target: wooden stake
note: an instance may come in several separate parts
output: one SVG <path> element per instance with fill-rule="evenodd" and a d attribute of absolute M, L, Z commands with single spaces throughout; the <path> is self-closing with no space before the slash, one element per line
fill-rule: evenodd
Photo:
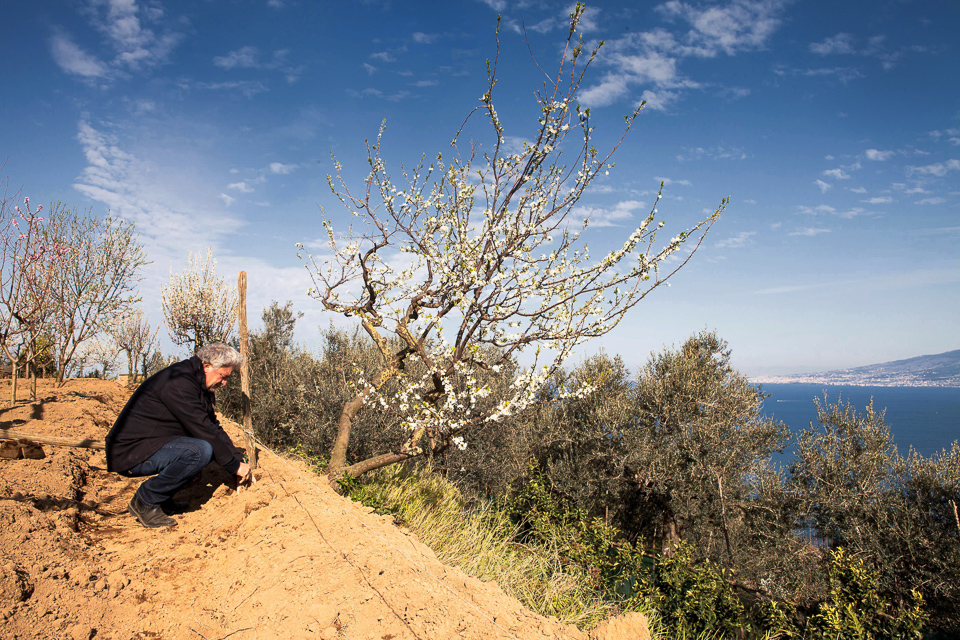
<path fill-rule="evenodd" d="M 243 356 L 243 362 L 240 369 L 243 419 L 243 426 L 247 441 L 247 448 L 249 463 L 252 469 L 257 469 L 257 451 L 253 432 L 250 402 L 249 355 L 246 298 L 247 280 L 245 271 L 240 271 L 238 283 L 239 302 L 238 306 L 240 351 Z"/>

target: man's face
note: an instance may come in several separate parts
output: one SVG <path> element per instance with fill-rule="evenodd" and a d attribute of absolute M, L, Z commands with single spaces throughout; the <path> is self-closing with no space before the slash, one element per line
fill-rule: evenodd
<path fill-rule="evenodd" d="M 209 364 L 203 364 L 206 380 L 206 388 L 211 391 L 224 386 L 234 371 L 231 366 L 216 368 Z"/>

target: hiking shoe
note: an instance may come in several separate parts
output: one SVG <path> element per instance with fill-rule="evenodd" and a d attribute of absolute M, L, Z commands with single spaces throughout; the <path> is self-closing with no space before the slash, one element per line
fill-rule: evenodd
<path fill-rule="evenodd" d="M 190 503 L 175 501 L 171 498 L 171 499 L 166 500 L 159 505 L 164 514 L 168 516 L 184 514 L 189 510 Z"/>
<path fill-rule="evenodd" d="M 127 508 L 130 513 L 135 516 L 140 523 L 145 527 L 150 528 L 154 528 L 174 526 L 177 524 L 176 520 L 167 516 L 160 507 L 152 507 L 143 502 L 136 493 L 131 500 Z"/>

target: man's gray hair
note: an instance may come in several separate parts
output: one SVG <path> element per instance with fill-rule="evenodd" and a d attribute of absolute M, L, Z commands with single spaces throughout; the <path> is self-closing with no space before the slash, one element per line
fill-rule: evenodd
<path fill-rule="evenodd" d="M 211 343 L 201 347 L 196 351 L 196 355 L 200 358 L 203 364 L 208 364 L 215 368 L 231 367 L 233 369 L 239 368 L 243 362 L 243 355 L 231 346 L 221 343 Z"/>

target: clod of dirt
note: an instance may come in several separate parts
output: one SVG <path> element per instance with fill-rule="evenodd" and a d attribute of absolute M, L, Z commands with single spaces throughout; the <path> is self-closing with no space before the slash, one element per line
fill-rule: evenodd
<path fill-rule="evenodd" d="M 29 576 L 23 567 L 12 561 L 5 561 L 0 568 L 0 609 L 5 611 L 14 605 L 28 599 L 35 589 L 29 580 Z"/>

